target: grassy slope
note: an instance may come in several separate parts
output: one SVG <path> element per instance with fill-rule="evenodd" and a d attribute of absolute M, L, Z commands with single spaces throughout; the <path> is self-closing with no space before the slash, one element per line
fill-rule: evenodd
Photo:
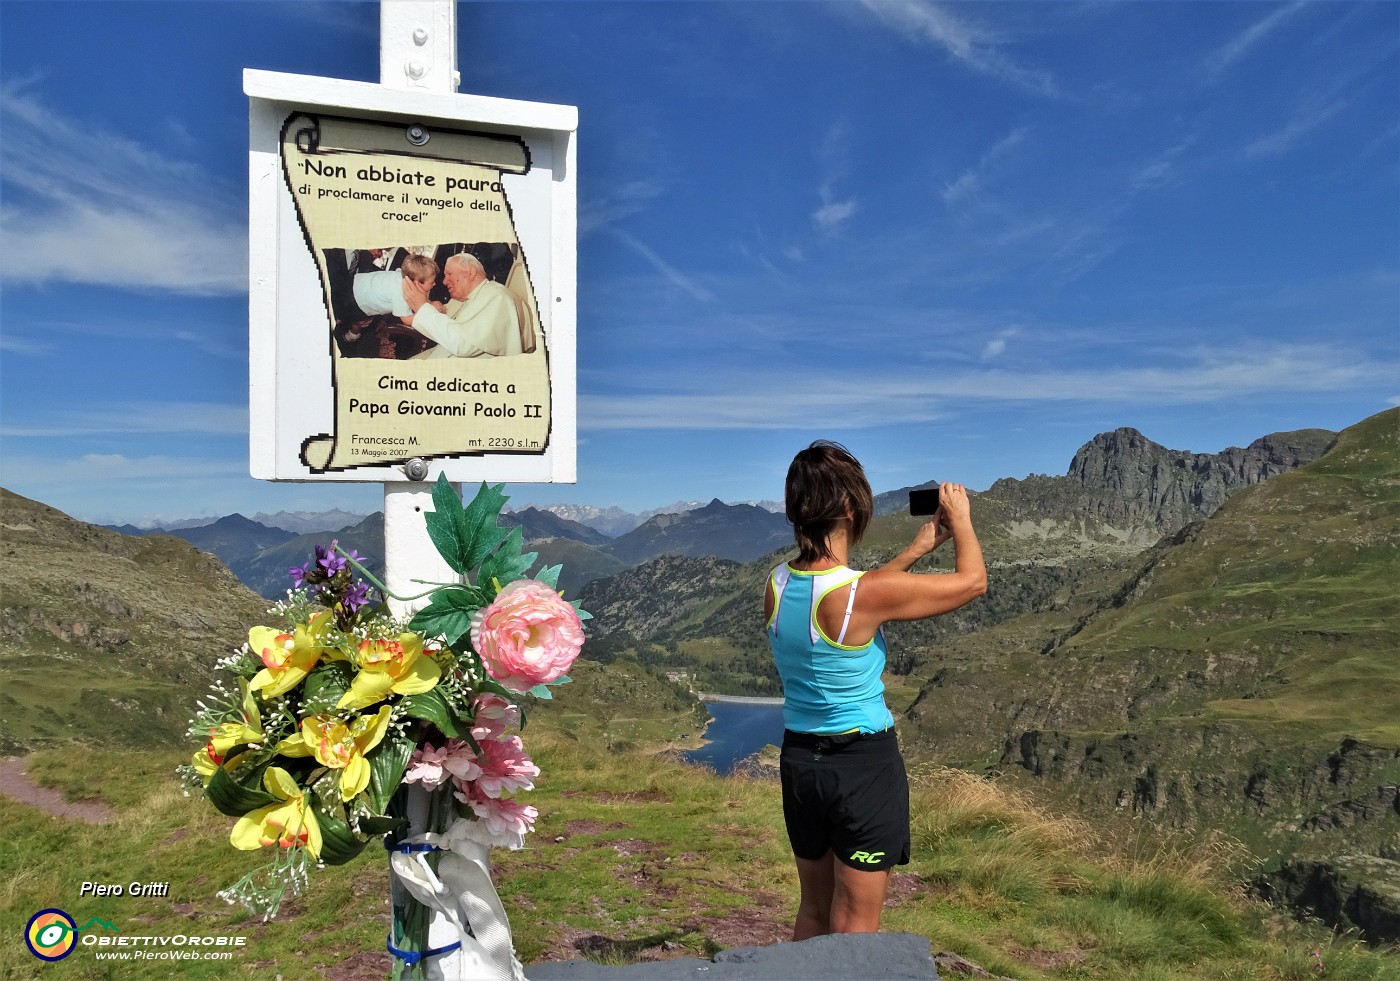
<path fill-rule="evenodd" d="M 914 863 L 897 874 L 884 927 L 928 936 L 935 950 L 953 950 L 997 973 L 1029 981 L 1054 977 L 1173 981 L 1200 978 L 1278 981 L 1319 977 L 1311 951 L 1320 951 L 1327 979 L 1397 978 L 1397 959 L 1279 919 L 1235 896 L 1226 877 L 1232 853 L 1220 846 L 1189 849 L 1153 841 L 1132 858 L 1109 852 L 1088 827 L 1048 817 L 984 780 L 946 769 L 915 769 L 914 774 Z M 795 909 L 796 884 L 782 827 L 777 785 L 772 780 L 716 777 L 637 750 L 607 752 L 591 732 L 560 730 L 538 712 L 526 737 L 545 774 L 530 800 L 542 811 L 538 829 L 521 852 L 495 852 L 496 877 L 524 962 L 590 955 L 611 962 L 710 952 L 785 938 Z M 117 823 L 101 828 L 59 821 L 0 796 L 0 818 L 9 830 L 0 844 L 0 930 L 12 940 L 0 946 L 0 976 L 23 979 L 56 971 L 77 978 L 173 976 L 168 962 L 103 964 L 82 949 L 53 969 L 38 964 L 17 940 L 28 915 L 58 905 L 78 919 L 103 916 L 127 934 L 232 934 L 248 941 L 232 963 L 181 963 L 180 977 L 375 977 L 389 969 L 382 945 L 387 924 L 385 859 L 375 848 L 350 865 L 313 872 L 312 893 L 287 905 L 278 920 L 263 925 L 213 895 L 258 860 L 225 844 L 230 823 L 202 802 L 181 798 L 171 772 L 179 757 L 168 753 L 77 754 L 48 749 L 31 761 L 31 771 L 43 781 L 106 800 L 117 811 Z M 167 899 L 78 899 L 80 881 L 169 881 Z"/>
<path fill-rule="evenodd" d="M 1380 654 L 1400 648 L 1400 475 L 1400 410 L 1391 410 L 1347 430 L 1327 457 L 1236 495 L 1188 541 L 1166 553 L 1131 606 L 1098 621 L 1066 644 L 1063 653 L 1074 659 L 1187 654 L 1205 671 L 1236 654 L 1257 666 L 1237 697 L 1213 697 L 1207 709 L 1212 716 L 1305 724 L 1320 737 L 1333 740 L 1349 735 L 1400 748 L 1400 664 Z M 1164 702 L 1157 712 L 1196 708 L 1189 698 L 1179 704 Z"/>
<path fill-rule="evenodd" d="M 137 739 L 143 744 L 179 742 L 183 737 L 189 708 L 210 679 L 212 662 L 246 639 L 248 626 L 260 616 L 267 604 L 241 585 L 217 560 L 181 540 L 165 536 L 131 538 L 73 520 L 55 510 L 0 489 L 0 520 L 4 526 L 0 580 L 0 752 L 73 740 L 100 744 Z"/>

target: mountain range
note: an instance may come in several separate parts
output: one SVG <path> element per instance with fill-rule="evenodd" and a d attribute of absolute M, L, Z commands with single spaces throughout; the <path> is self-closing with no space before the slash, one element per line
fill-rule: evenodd
<path fill-rule="evenodd" d="M 594 579 L 611 576 L 638 563 L 664 554 L 711 555 L 747 560 L 770 551 L 791 537 L 786 518 L 763 507 L 747 504 L 729 505 L 714 499 L 707 506 L 684 505 L 688 510 L 657 512 L 615 538 L 552 510 L 532 507 L 502 513 L 502 523 L 508 527 L 520 526 L 528 548 L 539 553 L 539 566 L 564 564 L 559 586 L 570 594 Z M 343 549 L 357 551 L 370 571 L 378 577 L 382 573 L 383 517 L 380 511 L 336 530 L 298 534 L 235 514 L 202 525 L 153 530 L 126 525 L 104 527 L 132 536 L 172 535 L 218 557 L 249 587 L 269 599 L 281 597 L 290 585 L 289 570 L 308 561 L 316 546 L 335 539 Z"/>

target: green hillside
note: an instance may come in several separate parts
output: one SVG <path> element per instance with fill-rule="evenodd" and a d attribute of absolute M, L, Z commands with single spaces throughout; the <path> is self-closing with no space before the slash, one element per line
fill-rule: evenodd
<path fill-rule="evenodd" d="M 161 535 L 133 538 L 76 521 L 49 507 L 0 489 L 0 516 L 4 557 L 0 568 L 0 754 L 57 743 L 168 745 L 182 742 L 194 701 L 213 678 L 212 662 L 246 640 L 248 628 L 262 615 L 267 603 L 240 584 L 224 565 L 180 539 Z"/>

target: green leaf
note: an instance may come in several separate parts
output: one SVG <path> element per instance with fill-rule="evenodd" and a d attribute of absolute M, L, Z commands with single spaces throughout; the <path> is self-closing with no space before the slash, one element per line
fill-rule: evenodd
<path fill-rule="evenodd" d="M 527 570 L 537 557 L 537 553 L 522 553 L 523 541 L 522 529 L 518 526 L 509 531 L 500 547 L 488 557 L 482 561 L 477 579 L 480 588 L 484 589 L 494 581 L 501 586 L 522 578 Z"/>
<path fill-rule="evenodd" d="M 462 545 L 461 540 L 465 533 L 459 520 L 462 509 L 456 492 L 444 474 L 440 474 L 432 492 L 435 510 L 424 514 L 427 532 L 444 561 L 459 574 L 466 572 L 468 567 L 462 566 Z"/>
<path fill-rule="evenodd" d="M 550 700 L 554 697 L 549 689 L 554 686 L 569 684 L 572 680 L 568 675 L 563 675 L 551 682 L 539 684 L 530 689 L 527 693 L 541 699 Z"/>
<path fill-rule="evenodd" d="M 504 505 L 509 498 L 501 492 L 503 483 L 490 488 L 484 481 L 472 501 L 462 514 L 463 526 L 470 532 L 465 562 L 466 570 L 474 568 L 493 551 L 506 535 L 506 529 L 499 527 L 499 516 Z"/>
<path fill-rule="evenodd" d="M 407 715 L 430 722 L 448 737 L 460 737 L 462 730 L 456 719 L 456 715 L 439 686 L 425 692 L 405 697 L 400 704 Z"/>
<path fill-rule="evenodd" d="M 254 810 L 276 803 L 279 799 L 263 790 L 248 787 L 238 782 L 224 767 L 219 767 L 214 773 L 205 789 L 205 794 L 218 811 L 226 815 L 234 817 L 241 817 Z M 259 767 L 256 772 L 260 781 L 262 772 L 266 767 Z"/>
<path fill-rule="evenodd" d="M 558 589 L 557 582 L 563 568 L 562 564 L 555 564 L 557 565 L 542 568 L 534 574 L 533 578 L 553 588 Z"/>
<path fill-rule="evenodd" d="M 501 508 L 508 499 L 501 491 L 502 484 L 491 488 L 483 482 L 471 504 L 464 509 L 456 491 L 444 475 L 440 475 L 432 493 L 435 511 L 425 514 L 428 534 L 444 559 L 456 572 L 466 575 L 494 550 L 505 535 L 498 522 Z"/>
<path fill-rule="evenodd" d="M 339 700 L 350 688 L 355 670 L 349 662 L 343 661 L 326 662 L 310 672 L 303 683 L 304 695 L 304 706 L 302 714 L 329 711 L 335 707 Z"/>
<path fill-rule="evenodd" d="M 477 693 L 491 693 L 501 696 L 513 704 L 519 704 L 521 693 L 506 688 L 488 674 L 476 684 Z M 484 668 L 478 673 L 485 674 Z"/>
<path fill-rule="evenodd" d="M 371 809 L 379 813 L 384 813 L 392 796 L 399 786 L 415 748 L 415 739 L 403 734 L 385 738 L 369 757 L 370 769 L 370 782 L 368 788 Z"/>
<path fill-rule="evenodd" d="M 385 816 L 361 817 L 358 822 L 358 827 L 361 832 L 369 836 L 374 837 L 395 831 L 408 824 L 407 819 Z"/>
<path fill-rule="evenodd" d="M 410 621 L 409 627 L 429 638 L 442 636 L 449 646 L 455 647 L 458 641 L 470 631 L 472 616 L 483 604 L 480 594 L 473 588 L 443 588 L 434 592 L 428 606 L 418 611 Z"/>
<path fill-rule="evenodd" d="M 346 822 L 335 817 L 329 816 L 316 807 L 315 814 L 321 833 L 322 842 L 319 859 L 327 865 L 342 865 L 354 859 L 365 847 L 366 841 L 357 837 Z"/>

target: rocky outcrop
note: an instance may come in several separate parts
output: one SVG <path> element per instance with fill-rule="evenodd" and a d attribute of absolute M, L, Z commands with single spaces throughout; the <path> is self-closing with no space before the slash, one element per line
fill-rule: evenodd
<path fill-rule="evenodd" d="M 1217 454 L 1167 449 L 1135 429 L 1126 427 L 1097 435 L 1076 452 L 1064 477 L 1033 475 L 1021 480 L 1007 478 L 994 483 L 985 496 L 1008 504 L 1022 520 L 1062 519 L 1071 514 L 1088 534 L 1115 533 L 1127 544 L 1147 545 L 1215 512 L 1234 492 L 1320 458 L 1337 436 L 1329 430 L 1314 429 L 1265 435 L 1244 448 L 1231 447 Z"/>
<path fill-rule="evenodd" d="M 1171 450 L 1152 441 L 1133 428 L 1122 428 L 1098 435 L 1077 452 L 1071 462 L 1066 479 L 1107 495 L 1099 499 L 1095 513 L 1105 522 L 1120 528 L 1149 524 L 1164 534 L 1215 512 L 1236 489 L 1256 484 L 1319 458 L 1337 434 L 1322 429 L 1265 435 L 1244 449 L 1232 447 L 1216 454 Z"/>
<path fill-rule="evenodd" d="M 1345 855 L 1331 860 L 1300 859 L 1286 862 L 1276 870 L 1259 875 L 1252 881 L 1251 890 L 1257 897 L 1319 919 L 1337 929 L 1355 929 L 1365 941 L 1374 944 L 1394 944 L 1400 941 L 1400 862 L 1372 856 Z"/>
<path fill-rule="evenodd" d="M 681 979 L 694 978 L 710 981 L 770 981 L 774 979 L 821 978 L 830 981 L 861 981 L 872 978 L 938 980 L 939 972 L 927 938 L 905 933 L 872 933 L 822 936 L 803 941 L 723 950 L 707 961 L 692 957 L 650 961 L 627 965 L 607 965 L 578 960 L 537 964 L 525 969 L 530 981 L 562 981 L 566 979 L 597 981 Z"/>

